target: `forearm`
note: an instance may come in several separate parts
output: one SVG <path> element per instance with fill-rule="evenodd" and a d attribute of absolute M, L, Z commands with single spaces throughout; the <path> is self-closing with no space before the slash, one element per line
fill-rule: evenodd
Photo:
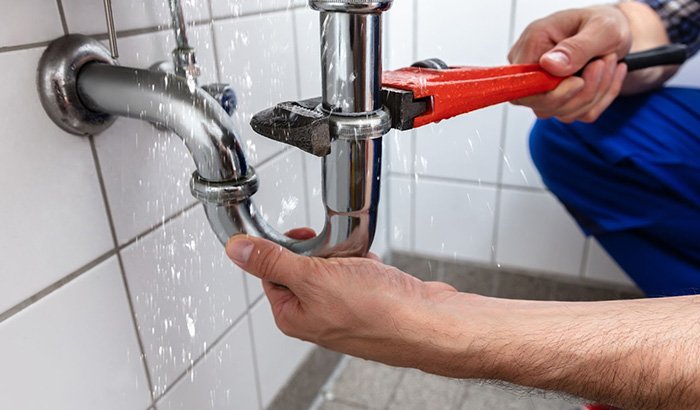
<path fill-rule="evenodd" d="M 582 397 L 631 409 L 660 408 L 679 409 L 700 407 L 700 297 L 581 303 L 509 301 L 485 298 L 474 303 L 474 297 L 467 295 L 461 302 L 462 307 L 450 313 L 443 309 L 436 315 L 446 318 L 447 327 L 439 331 L 432 330 L 431 335 L 449 335 L 440 339 L 438 359 L 427 361 L 419 366 L 427 371 L 454 377 L 498 379 L 522 385 L 565 392 Z M 449 333 L 449 329 L 463 329 Z"/>
<path fill-rule="evenodd" d="M 632 40 L 631 52 L 641 51 L 669 44 L 669 39 L 664 26 L 657 13 L 645 3 L 634 1 L 626 1 L 617 5 L 627 19 L 629 23 Z M 622 88 L 622 94 L 634 94 L 654 89 L 659 87 L 676 73 L 678 66 L 660 66 L 637 71 L 628 74 Z"/>

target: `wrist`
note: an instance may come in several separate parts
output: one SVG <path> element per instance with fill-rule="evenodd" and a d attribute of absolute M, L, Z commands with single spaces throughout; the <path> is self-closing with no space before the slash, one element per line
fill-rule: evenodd
<path fill-rule="evenodd" d="M 511 337 L 515 318 L 513 314 L 516 310 L 515 306 L 527 302 L 492 298 L 473 294 L 455 293 L 447 300 L 442 300 L 438 303 L 430 304 L 424 309 L 412 312 L 412 318 L 418 325 L 422 339 L 416 340 L 417 362 L 412 365 L 426 372 L 454 378 L 481 378 L 486 379 L 497 378 L 500 366 L 493 366 L 501 359 L 502 345 L 513 341 Z"/>

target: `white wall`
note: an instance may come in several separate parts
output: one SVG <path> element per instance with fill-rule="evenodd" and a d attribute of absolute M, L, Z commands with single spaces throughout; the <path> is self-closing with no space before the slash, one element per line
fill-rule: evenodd
<path fill-rule="evenodd" d="M 0 63 L 3 68 L 0 119 L 3 148 L 0 152 L 0 227 L 0 364 L 0 409 L 147 409 L 155 404 L 160 409 L 261 409 L 268 405 L 313 346 L 284 336 L 278 331 L 258 281 L 245 276 L 228 261 L 187 185 L 194 165 L 181 140 L 140 121 L 119 119 L 107 132 L 89 139 L 65 134 L 49 120 L 40 105 L 34 85 L 37 62 L 48 41 L 67 33 L 105 34 L 102 1 L 84 0 L 31 0 L 6 4 L 0 16 Z M 247 124 L 253 114 L 280 101 L 320 95 L 318 15 L 304 7 L 304 1 L 272 0 L 259 1 L 185 0 L 187 20 L 196 23 L 189 33 L 203 70 L 202 83 L 224 81 L 234 84 L 241 103 L 236 115 L 241 125 L 245 146 L 262 182 L 256 198 L 262 211 L 278 229 L 321 224 L 319 160 L 255 135 Z M 168 58 L 174 44 L 166 1 L 114 0 L 114 10 L 122 64 L 141 68 Z M 381 232 L 377 250 L 384 250 Z"/>
<path fill-rule="evenodd" d="M 47 42 L 66 33 L 105 34 L 100 0 L 27 0 L 6 5 L 0 15 L 0 64 L 3 68 L 0 119 L 3 148 L 0 152 L 0 227 L 0 364 L 0 408 L 17 409 L 170 409 L 217 408 L 258 409 L 266 407 L 312 347 L 278 332 L 259 283 L 236 270 L 225 257 L 187 187 L 193 164 L 180 140 L 139 121 L 121 119 L 103 135 L 83 139 L 61 132 L 47 117 L 39 104 L 34 83 L 36 64 Z M 529 161 L 525 139 L 532 118 L 528 111 L 499 106 L 411 133 L 390 136 L 385 155 L 391 162 L 382 214 L 392 220 L 387 233 L 380 228 L 377 252 L 387 250 L 382 238 L 389 237 L 395 249 L 621 281 L 626 279 L 598 246 L 587 242 L 555 199 L 544 189 Z M 185 0 L 187 18 L 197 24 L 189 31 L 203 70 L 203 82 L 226 81 L 235 85 L 241 104 L 236 115 L 241 124 L 245 145 L 263 183 L 256 199 L 272 224 L 282 229 L 305 225 L 321 227 L 319 160 L 256 136 L 247 124 L 252 114 L 282 100 L 312 97 L 319 94 L 317 15 L 303 6 L 303 0 Z M 494 0 L 486 8 L 480 3 L 455 0 L 429 1 L 397 0 L 389 16 L 387 57 L 390 67 L 404 66 L 421 57 L 440 56 L 452 64 L 494 65 L 504 63 L 508 46 L 527 21 L 564 3 L 528 0 L 528 6 L 512 8 L 511 0 Z M 122 64 L 141 68 L 166 58 L 174 46 L 165 1 L 114 0 Z M 693 81 L 693 72 L 687 70 L 684 81 Z M 297 206 L 283 210 L 282 201 Z"/>
<path fill-rule="evenodd" d="M 389 237 L 393 249 L 440 257 L 534 270 L 620 283 L 631 282 L 596 242 L 585 237 L 554 196 L 547 191 L 531 161 L 527 146 L 527 138 L 534 116 L 528 109 L 502 104 L 410 132 L 396 133 L 389 137 L 390 173 L 390 212 Z M 493 66 L 507 64 L 506 54 L 511 45 L 530 22 L 560 9 L 590 5 L 598 2 L 594 0 L 491 0 L 486 7 L 482 2 L 454 0 L 429 1 L 399 0 L 389 13 L 388 32 L 390 45 L 388 68 L 398 68 L 424 58 L 439 57 L 451 65 Z M 674 80 L 674 84 L 700 86 L 697 58 Z"/>

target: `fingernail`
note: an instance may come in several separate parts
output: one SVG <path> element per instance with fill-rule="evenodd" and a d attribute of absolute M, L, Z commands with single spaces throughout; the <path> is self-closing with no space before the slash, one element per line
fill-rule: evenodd
<path fill-rule="evenodd" d="M 254 246 L 253 242 L 249 240 L 245 239 L 233 240 L 227 250 L 228 256 L 235 262 L 239 264 L 246 264 L 253 250 Z"/>
<path fill-rule="evenodd" d="M 554 51 L 546 54 L 545 57 L 556 63 L 561 64 L 567 66 L 570 62 L 570 60 L 568 56 L 564 53 L 560 51 Z"/>

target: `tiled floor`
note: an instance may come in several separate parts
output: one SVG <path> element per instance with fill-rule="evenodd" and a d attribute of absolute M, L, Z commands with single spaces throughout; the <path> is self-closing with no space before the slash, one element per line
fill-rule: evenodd
<path fill-rule="evenodd" d="M 473 380 L 456 380 L 428 374 L 412 369 L 401 369 L 355 358 L 348 358 L 343 364 L 343 368 L 321 393 L 321 397 L 314 407 L 319 410 L 478 410 L 486 409 L 511 410 L 574 410 L 582 403 L 576 399 L 560 397 L 554 394 Z"/>

